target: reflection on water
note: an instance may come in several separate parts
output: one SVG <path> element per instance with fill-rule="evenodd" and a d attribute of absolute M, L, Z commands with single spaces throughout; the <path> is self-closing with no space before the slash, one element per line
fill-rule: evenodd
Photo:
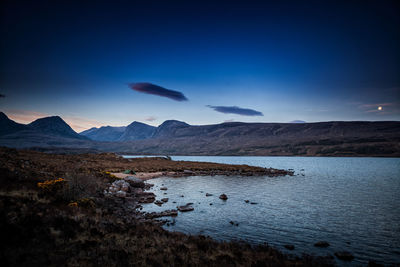
<path fill-rule="evenodd" d="M 267 243 L 283 250 L 283 245 L 288 244 L 296 245 L 293 253 L 299 254 L 303 252 L 319 255 L 331 254 L 339 250 L 347 250 L 353 253 L 356 258 L 351 264 L 364 264 L 372 259 L 380 263 L 391 264 L 400 262 L 400 159 L 384 158 L 345 158 L 281 157 L 173 157 L 174 160 L 191 160 L 238 164 L 245 164 L 286 169 L 293 168 L 297 176 L 273 177 L 229 177 L 217 176 L 213 177 L 159 178 L 150 181 L 156 185 L 152 190 L 156 193 L 158 199 L 168 197 L 169 201 L 161 207 L 153 204 L 144 205 L 145 211 L 163 211 L 192 201 L 195 211 L 180 214 L 174 219 L 174 225 L 165 226 L 167 230 L 196 234 L 209 235 L 218 240 L 245 240 L 251 243 Z M 316 248 L 312 245 L 319 240 L 327 241 L 332 245 L 326 249 Z M 224 192 L 230 198 L 225 202 L 217 197 Z M 163 186 L 169 187 L 167 191 L 158 190 Z M 238 222 L 238 226 L 231 225 L 230 221 Z M 258 203 L 253 205 L 244 200 Z M 210 192 L 213 196 L 205 197 Z"/>

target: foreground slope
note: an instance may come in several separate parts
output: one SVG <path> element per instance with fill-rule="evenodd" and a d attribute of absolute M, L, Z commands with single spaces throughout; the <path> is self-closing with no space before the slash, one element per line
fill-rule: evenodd
<path fill-rule="evenodd" d="M 133 163 L 140 167 L 144 162 L 152 159 L 135 160 L 122 159 L 114 154 L 52 155 L 35 152 L 0 148 L 0 208 L 0 227 L 2 231 L 0 242 L 0 258 L 3 266 L 324 266 L 333 264 L 329 258 L 315 258 L 304 255 L 300 258 L 292 258 L 267 245 L 254 247 L 244 243 L 232 242 L 219 242 L 203 236 L 191 236 L 175 232 L 168 232 L 161 227 L 160 223 L 146 217 L 140 210 L 139 199 L 135 196 L 126 199 L 102 194 L 115 179 L 103 171 L 122 170 Z M 170 161 L 163 159 L 153 159 L 167 165 Z M 234 166 L 218 164 L 223 168 L 239 168 Z M 201 168 L 200 163 L 189 163 L 196 168 Z M 147 170 L 158 170 L 151 169 L 154 164 L 148 164 Z M 81 164 L 83 159 L 89 164 Z M 187 163 L 176 162 L 178 165 Z M 143 191 L 136 189 L 138 194 Z"/>

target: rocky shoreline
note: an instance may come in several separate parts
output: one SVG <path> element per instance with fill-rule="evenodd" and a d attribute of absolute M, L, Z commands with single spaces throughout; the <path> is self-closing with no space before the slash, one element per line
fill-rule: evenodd
<path fill-rule="evenodd" d="M 2 235 L 0 258 L 4 266 L 92 266 L 96 265 L 117 266 L 179 266 L 183 265 L 232 266 L 324 266 L 334 265 L 332 259 L 306 256 L 296 257 L 285 254 L 267 245 L 253 247 L 249 244 L 234 242 L 218 242 L 203 236 L 189 236 L 184 234 L 168 232 L 160 227 L 163 222 L 155 219 L 164 216 L 178 216 L 178 211 L 170 210 L 155 214 L 142 213 L 140 203 L 155 202 L 154 194 L 145 190 L 152 186 L 141 179 L 131 177 L 117 178 L 110 172 L 120 172 L 127 168 L 139 172 L 176 172 L 176 177 L 192 175 L 234 175 L 241 173 L 249 175 L 291 175 L 289 171 L 261 168 L 242 165 L 231 165 L 189 162 L 177 162 L 159 158 L 127 160 L 112 154 L 56 155 L 51 155 L 37 152 L 0 148 L 0 174 L 1 178 L 0 203 L 0 223 Z M 181 206 L 181 211 L 190 210 L 190 205 Z M 167 202 L 167 198 L 159 202 Z"/>

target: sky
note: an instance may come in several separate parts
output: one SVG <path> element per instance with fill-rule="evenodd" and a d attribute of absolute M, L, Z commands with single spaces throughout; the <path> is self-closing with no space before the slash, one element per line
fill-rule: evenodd
<path fill-rule="evenodd" d="M 17 122 L 28 123 L 40 117 L 59 115 L 77 131 L 105 125 L 120 126 L 139 121 L 156 126 L 169 119 L 181 120 L 194 125 L 212 124 L 232 121 L 255 122 L 289 122 L 297 120 L 309 122 L 340 120 L 344 121 L 361 120 L 376 121 L 400 119 L 400 2 L 396 0 L 356 1 L 206 1 L 72 1 L 33 1 L 3 0 L 0 4 L 0 109 Z"/>

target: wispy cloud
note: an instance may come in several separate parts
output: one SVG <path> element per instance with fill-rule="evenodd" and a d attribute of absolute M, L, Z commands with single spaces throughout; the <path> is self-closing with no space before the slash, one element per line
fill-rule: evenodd
<path fill-rule="evenodd" d="M 150 117 L 145 118 L 145 121 L 155 121 L 157 118 L 153 116 L 148 116 Z"/>
<path fill-rule="evenodd" d="M 392 106 L 395 104 L 393 103 L 377 103 L 375 104 L 362 104 L 358 106 L 361 108 L 366 108 L 364 109 L 374 108 L 378 108 L 379 106 L 384 107 Z"/>
<path fill-rule="evenodd" d="M 384 103 L 369 103 L 367 104 L 359 103 L 357 107 L 364 112 L 382 115 L 388 115 L 399 114 L 400 112 L 400 103 L 398 102 L 388 102 Z"/>
<path fill-rule="evenodd" d="M 263 113 L 252 109 L 237 107 L 239 106 L 216 106 L 208 105 L 206 106 L 215 110 L 215 111 L 227 114 L 235 114 L 245 116 L 263 116 Z"/>
<path fill-rule="evenodd" d="M 76 132 L 80 132 L 91 128 L 94 127 L 98 127 L 96 128 L 103 126 L 104 124 L 97 121 L 85 118 L 80 117 L 66 116 L 68 117 L 63 118 Z"/>
<path fill-rule="evenodd" d="M 165 97 L 172 99 L 176 101 L 185 101 L 189 100 L 184 96 L 184 94 L 178 91 L 176 91 L 164 88 L 160 86 L 149 83 L 132 83 L 128 86 L 132 89 L 139 92 L 149 94 Z"/>
<path fill-rule="evenodd" d="M 9 118 L 15 121 L 20 123 L 27 124 L 37 119 L 50 116 L 49 114 L 44 113 L 35 111 L 25 110 L 7 110 L 6 113 Z"/>

